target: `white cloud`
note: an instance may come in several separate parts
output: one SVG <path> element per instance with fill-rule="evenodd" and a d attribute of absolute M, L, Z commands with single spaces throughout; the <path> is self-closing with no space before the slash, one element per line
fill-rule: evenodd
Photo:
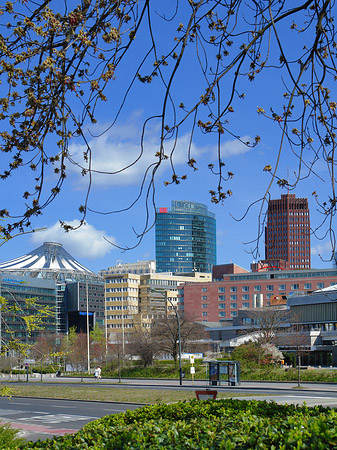
<path fill-rule="evenodd" d="M 247 136 L 242 136 L 240 142 L 238 139 L 234 139 L 226 141 L 222 144 L 221 149 L 221 156 L 224 161 L 225 158 L 229 158 L 231 157 L 236 156 L 247 153 L 252 149 L 243 143 L 249 142 L 252 144 L 254 141 L 250 136 L 246 135 Z"/>
<path fill-rule="evenodd" d="M 104 236 L 112 242 L 116 242 L 115 238 L 107 235 L 105 231 L 99 230 L 87 223 L 76 230 L 68 232 L 65 232 L 63 228 L 61 228 L 59 222 L 57 222 L 45 231 L 32 234 L 32 241 L 36 244 L 41 244 L 44 242 L 56 242 L 61 243 L 70 254 L 77 259 L 82 258 L 94 259 L 103 257 L 115 248 L 102 237 Z M 76 226 L 79 224 L 79 220 L 67 221 L 68 225 Z"/>
<path fill-rule="evenodd" d="M 143 155 L 140 147 L 141 127 L 135 123 L 139 120 L 138 116 L 134 122 L 134 118 L 122 125 L 115 125 L 100 136 L 88 139 L 92 152 L 92 169 L 103 173 L 93 174 L 93 181 L 95 186 L 131 185 L 138 184 L 142 179 L 148 167 L 155 163 L 159 160 L 155 155 L 159 149 L 159 126 L 148 126 L 144 136 Z M 177 139 L 174 149 L 174 162 L 175 166 L 186 164 L 188 157 L 188 150 L 190 142 L 190 134 L 185 134 Z M 237 140 L 233 139 L 222 144 L 222 160 L 248 152 L 249 148 Z M 217 155 L 215 145 L 200 146 L 193 143 L 190 150 L 192 157 L 197 160 L 203 155 L 208 154 L 213 158 Z M 84 145 L 73 143 L 70 148 L 70 152 L 74 161 L 81 162 L 86 149 Z M 81 169 L 73 165 L 72 170 L 78 174 L 77 183 L 81 185 L 88 182 L 87 176 L 81 176 Z M 165 144 L 165 153 L 170 157 L 174 140 L 167 140 Z M 170 168 L 170 159 L 164 161 L 159 170 L 159 174 Z M 251 140 L 247 135 L 241 139 L 245 142 Z M 128 169 L 118 172 L 129 165 Z M 102 125 L 98 129 L 103 130 Z"/>
<path fill-rule="evenodd" d="M 332 249 L 332 245 L 330 241 L 326 241 L 325 243 L 319 244 L 316 245 L 311 247 L 311 254 L 314 255 L 320 255 L 322 256 L 330 253 L 331 256 Z"/>

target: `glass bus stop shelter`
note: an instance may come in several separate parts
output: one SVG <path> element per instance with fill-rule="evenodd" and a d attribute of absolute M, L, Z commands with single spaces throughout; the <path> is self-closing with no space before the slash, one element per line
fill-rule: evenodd
<path fill-rule="evenodd" d="M 241 385 L 240 372 L 240 361 L 216 361 L 204 361 L 206 364 L 206 378 L 210 385 L 222 385 L 227 384 L 230 386 Z"/>

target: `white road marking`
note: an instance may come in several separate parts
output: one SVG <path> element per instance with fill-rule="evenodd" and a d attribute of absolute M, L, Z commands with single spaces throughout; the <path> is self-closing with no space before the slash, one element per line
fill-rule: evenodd
<path fill-rule="evenodd" d="M 55 405 L 50 405 L 54 408 L 58 408 L 67 409 L 65 408 L 72 409 L 76 409 L 76 407 L 75 406 L 71 406 Z"/>
<path fill-rule="evenodd" d="M 71 415 L 59 414 L 51 415 L 53 414 L 47 414 L 49 415 L 38 416 L 34 416 L 21 418 L 17 418 L 16 420 L 25 421 L 29 421 L 29 422 L 33 421 L 42 422 L 50 424 L 65 422 L 76 421 L 81 421 L 94 420 L 99 418 L 99 417 Z"/>

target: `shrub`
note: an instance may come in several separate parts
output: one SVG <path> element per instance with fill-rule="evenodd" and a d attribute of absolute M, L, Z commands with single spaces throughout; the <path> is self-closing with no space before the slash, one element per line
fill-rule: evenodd
<path fill-rule="evenodd" d="M 0 449 L 16 449 L 23 445 L 25 442 L 23 438 L 16 437 L 19 431 L 10 427 L 10 425 L 6 424 L 3 425 L 0 425 Z"/>
<path fill-rule="evenodd" d="M 337 412 L 328 408 L 287 405 L 278 405 L 273 402 L 226 399 L 217 401 L 200 401 L 180 402 L 175 404 L 147 406 L 136 410 L 114 415 L 110 415 L 88 424 L 78 433 L 38 442 L 31 442 L 18 448 L 39 450 L 88 449 L 96 450 L 107 449 L 160 449 L 164 447 L 168 449 L 268 449 L 330 449 L 335 448 L 337 436 Z"/>

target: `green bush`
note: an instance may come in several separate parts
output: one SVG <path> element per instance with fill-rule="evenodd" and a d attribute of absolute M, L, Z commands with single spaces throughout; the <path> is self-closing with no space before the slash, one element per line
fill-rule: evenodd
<path fill-rule="evenodd" d="M 273 402 L 226 399 L 217 401 L 199 401 L 181 402 L 176 404 L 147 406 L 136 410 L 114 415 L 110 415 L 90 423 L 77 433 L 34 443 L 30 442 L 18 448 L 22 449 L 48 450 L 78 449 L 106 450 L 121 449 L 183 449 L 268 449 L 278 450 L 309 449 L 313 450 L 324 449 L 335 449 L 337 440 L 337 412 L 328 408 L 287 405 L 278 405 Z"/>
<path fill-rule="evenodd" d="M 0 448 L 1 450 L 6 449 L 17 449 L 25 443 L 24 439 L 17 437 L 17 435 L 19 431 L 10 427 L 11 426 L 6 424 L 4 425 L 0 425 Z"/>

